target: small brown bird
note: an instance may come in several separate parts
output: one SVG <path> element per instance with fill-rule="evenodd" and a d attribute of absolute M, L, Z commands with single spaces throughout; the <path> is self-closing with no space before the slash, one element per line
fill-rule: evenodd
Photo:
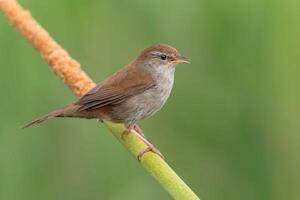
<path fill-rule="evenodd" d="M 180 55 L 176 49 L 168 45 L 162 44 L 157 44 L 144 49 L 138 57 L 132 62 L 102 82 L 83 96 L 76 102 L 50 113 L 35 120 L 25 126 L 26 127 L 40 123 L 52 117 L 71 117 L 106 120 L 119 123 L 124 123 L 128 130 L 136 128 L 139 134 L 147 141 L 139 128 L 135 124 L 140 120 L 150 116 L 160 110 L 170 95 L 173 85 L 175 68 L 176 64 L 185 63 L 189 63 L 188 59 Z M 154 149 L 152 144 L 148 143 L 151 150 L 160 154 L 159 151 Z"/>

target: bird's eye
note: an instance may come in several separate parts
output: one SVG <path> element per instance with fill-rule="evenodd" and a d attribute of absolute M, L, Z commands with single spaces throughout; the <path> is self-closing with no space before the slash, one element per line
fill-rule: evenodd
<path fill-rule="evenodd" d="M 164 54 L 160 55 L 160 57 L 162 60 L 166 60 L 167 58 L 168 57 Z"/>
<path fill-rule="evenodd" d="M 160 55 L 160 57 L 162 60 L 166 60 L 167 58 L 168 57 L 164 54 Z"/>

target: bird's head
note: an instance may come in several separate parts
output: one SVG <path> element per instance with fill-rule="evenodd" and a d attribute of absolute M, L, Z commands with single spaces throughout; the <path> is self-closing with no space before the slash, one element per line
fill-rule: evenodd
<path fill-rule="evenodd" d="M 181 55 L 175 48 L 165 44 L 158 44 L 149 47 L 143 50 L 140 54 L 135 61 L 135 63 L 139 65 L 138 66 L 147 68 L 148 69 L 153 70 L 164 71 L 169 69 L 174 71 L 174 67 L 178 64 L 184 63 L 185 64 L 190 64 L 189 59 Z"/>

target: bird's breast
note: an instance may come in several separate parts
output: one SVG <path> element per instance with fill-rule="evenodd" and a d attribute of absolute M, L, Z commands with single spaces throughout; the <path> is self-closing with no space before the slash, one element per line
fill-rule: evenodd
<path fill-rule="evenodd" d="M 174 76 L 170 76 L 168 77 L 160 77 L 156 82 L 155 86 L 154 86 L 140 94 L 131 97 L 123 103 L 121 105 L 117 106 L 113 109 L 113 115 L 118 118 L 122 121 L 126 123 L 134 123 L 142 119 L 150 116 L 160 110 L 168 98 L 171 92 L 173 86 Z"/>

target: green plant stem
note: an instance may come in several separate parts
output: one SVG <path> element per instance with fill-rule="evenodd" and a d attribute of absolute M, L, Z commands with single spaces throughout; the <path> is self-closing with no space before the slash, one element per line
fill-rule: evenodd
<path fill-rule="evenodd" d="M 166 189 L 173 198 L 177 200 L 200 200 L 196 195 L 182 180 L 164 160 L 158 155 L 152 152 L 146 152 L 141 158 L 140 162 L 143 167 L 159 182 L 162 187 Z M 113 134 L 129 151 L 137 159 L 138 154 L 147 148 L 147 146 L 135 133 L 131 132 L 125 136 L 122 137 L 122 133 L 126 130 L 123 124 L 118 124 L 106 121 L 105 123 L 108 129 L 110 129 Z"/>

